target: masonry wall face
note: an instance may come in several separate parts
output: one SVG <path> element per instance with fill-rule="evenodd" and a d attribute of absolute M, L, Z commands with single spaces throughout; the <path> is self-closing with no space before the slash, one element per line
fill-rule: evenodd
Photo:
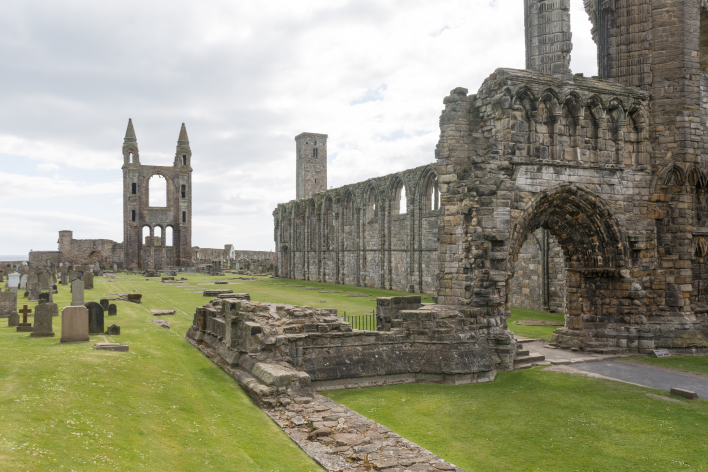
<path fill-rule="evenodd" d="M 277 272 L 282 277 L 424 293 L 435 293 L 437 289 L 437 230 L 440 217 L 436 204 L 437 176 L 431 165 L 416 168 L 319 193 L 311 197 L 279 205 L 274 212 Z M 400 204 L 403 187 L 406 198 L 405 204 Z"/>

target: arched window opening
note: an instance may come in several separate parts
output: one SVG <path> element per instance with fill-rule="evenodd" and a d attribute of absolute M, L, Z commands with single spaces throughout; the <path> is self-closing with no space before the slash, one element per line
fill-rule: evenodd
<path fill-rule="evenodd" d="M 319 149 L 315 148 L 313 150 L 313 157 L 318 157 L 318 150 Z"/>
<path fill-rule="evenodd" d="M 132 221 L 135 222 L 136 220 L 136 210 L 132 210 Z"/>
<path fill-rule="evenodd" d="M 181 185 L 181 198 L 186 198 L 186 185 Z"/>
<path fill-rule="evenodd" d="M 405 187 L 402 183 L 401 185 L 398 194 L 398 202 L 399 214 L 403 214 L 407 213 L 407 203 Z"/>
<path fill-rule="evenodd" d="M 151 245 L 151 240 L 150 227 L 148 226 L 144 226 L 142 230 L 142 234 L 144 243 L 144 245 L 149 246 Z"/>
<path fill-rule="evenodd" d="M 173 247 L 173 228 L 170 226 L 168 226 L 165 231 L 165 245 L 169 247 Z"/>
<path fill-rule="evenodd" d="M 439 209 L 440 196 L 438 186 L 438 180 L 436 176 L 430 175 L 427 180 L 424 189 L 425 189 L 424 196 L 423 209 L 426 210 L 434 211 Z"/>
<path fill-rule="evenodd" d="M 186 211 L 183 211 L 182 214 L 182 222 L 185 223 L 186 223 Z"/>
<path fill-rule="evenodd" d="M 130 151 L 128 157 L 129 163 L 133 163 L 133 153 L 131 152 Z"/>
<path fill-rule="evenodd" d="M 167 182 L 165 178 L 158 174 L 156 174 L 149 178 L 149 207 L 167 207 Z"/>
<path fill-rule="evenodd" d="M 135 183 L 133 183 L 131 184 L 132 194 L 136 194 L 137 192 L 137 184 Z"/>
<path fill-rule="evenodd" d="M 187 157 L 188 156 L 184 155 L 182 157 L 182 165 L 186 166 L 187 164 Z"/>
<path fill-rule="evenodd" d="M 160 226 L 156 226 L 154 230 L 153 245 L 157 247 L 163 246 L 162 245 L 162 229 Z"/>
<path fill-rule="evenodd" d="M 586 77 L 598 76 L 598 51 L 597 46 L 593 40 L 591 31 L 593 26 L 585 9 L 584 0 L 570 0 L 570 18 L 573 46 L 572 50 L 570 67 L 574 74 L 581 73 Z"/>

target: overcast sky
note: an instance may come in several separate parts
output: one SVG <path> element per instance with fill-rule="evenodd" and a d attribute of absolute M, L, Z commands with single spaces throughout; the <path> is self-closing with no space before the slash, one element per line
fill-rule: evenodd
<path fill-rule="evenodd" d="M 443 98 L 458 85 L 474 92 L 497 67 L 524 68 L 523 0 L 473 1 L 469 0 L 279 1 L 61 1 L 4 0 L 0 20 L 0 222 L 0 254 L 27 254 L 29 250 L 57 250 L 58 230 L 73 230 L 75 239 L 122 239 L 122 145 L 128 118 L 133 118 L 142 164 L 172 165 L 180 124 L 185 121 L 193 154 L 193 246 L 220 247 L 231 242 L 238 249 L 273 250 L 272 212 L 277 204 L 295 197 L 295 136 L 304 131 L 328 134 L 328 186 L 338 186 L 433 162 Z M 573 71 L 596 76 L 596 54 L 582 0 L 572 0 Z"/>

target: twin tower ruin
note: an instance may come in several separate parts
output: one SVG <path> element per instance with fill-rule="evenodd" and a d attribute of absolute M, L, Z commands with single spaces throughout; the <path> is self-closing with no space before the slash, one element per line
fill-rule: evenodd
<path fill-rule="evenodd" d="M 708 75 L 708 11 L 703 0 L 584 0 L 598 52 L 599 77 L 588 78 L 570 71 L 571 40 L 569 0 L 524 0 L 527 70 L 498 69 L 489 75 L 475 95 L 460 86 L 443 99 L 439 139 L 432 164 L 334 189 L 326 189 L 326 135 L 303 134 L 297 137 L 297 200 L 278 205 L 273 214 L 278 274 L 286 277 L 437 294 L 436 303 L 455 306 L 480 326 L 480 336 L 494 345 L 510 334 L 505 327 L 519 273 L 527 272 L 534 253 L 523 248 L 535 238 L 560 268 L 552 281 L 538 280 L 546 299 L 561 297 L 566 326 L 556 331 L 553 341 L 561 346 L 606 351 L 642 351 L 658 348 L 697 352 L 708 349 Z"/>

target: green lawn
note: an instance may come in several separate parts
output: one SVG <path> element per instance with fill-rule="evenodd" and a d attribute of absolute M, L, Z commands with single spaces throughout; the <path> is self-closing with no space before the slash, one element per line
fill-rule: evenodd
<path fill-rule="evenodd" d="M 540 320 L 547 321 L 564 322 L 564 314 L 560 313 L 548 313 L 539 311 L 517 308 L 511 308 L 511 317 L 507 319 L 507 323 L 510 330 L 516 335 L 532 338 L 537 338 L 550 341 L 553 332 L 561 326 L 525 326 L 513 324 L 515 321 L 526 320 Z"/>
<path fill-rule="evenodd" d="M 138 292 L 143 294 L 141 305 L 118 301 L 118 316 L 105 318 L 106 327 L 113 323 L 121 326 L 121 336 L 105 336 L 110 341 L 130 344 L 130 353 L 93 351 L 93 343 L 104 341 L 103 336 L 93 335 L 91 343 L 59 344 L 61 317 L 54 318 L 55 338 L 34 338 L 6 327 L 7 319 L 0 319 L 0 386 L 0 470 L 190 470 L 298 471 L 323 470 L 303 452 L 246 396 L 237 383 L 183 338 L 192 321 L 194 309 L 211 299 L 201 295 L 205 288 L 226 288 L 251 294 L 253 300 L 337 308 L 350 314 L 369 314 L 375 307 L 375 296 L 406 295 L 398 292 L 263 278 L 256 281 L 228 280 L 239 285 L 214 285 L 215 281 L 231 277 L 188 276 L 185 284 L 161 284 L 160 279 L 121 274 L 119 281 L 95 277 L 95 289 L 86 291 L 85 301 L 97 301 L 110 293 Z M 275 282 L 370 294 L 372 297 L 343 297 L 342 293 L 322 294 L 315 290 L 269 285 Z M 177 315 L 164 317 L 172 327 L 170 331 L 152 324 L 151 309 L 177 309 Z M 55 300 L 61 309 L 71 302 L 69 287 L 60 285 Z M 17 306 L 28 305 L 33 311 L 37 303 L 20 298 Z"/>
<path fill-rule="evenodd" d="M 666 358 L 656 358 L 644 356 L 633 356 L 626 359 L 649 364 L 669 368 L 685 371 L 708 376 L 708 356 L 692 357 L 694 356 L 674 356 Z"/>
<path fill-rule="evenodd" d="M 648 392 L 665 396 L 669 394 L 626 384 L 534 369 L 499 373 L 494 382 L 459 386 L 419 384 L 327 392 L 328 396 L 387 427 L 468 471 L 513 471 L 524 470 L 583 471 L 653 471 L 708 470 L 708 444 L 705 440 L 708 423 L 708 402 L 701 400 L 673 402 L 649 396 Z"/>

